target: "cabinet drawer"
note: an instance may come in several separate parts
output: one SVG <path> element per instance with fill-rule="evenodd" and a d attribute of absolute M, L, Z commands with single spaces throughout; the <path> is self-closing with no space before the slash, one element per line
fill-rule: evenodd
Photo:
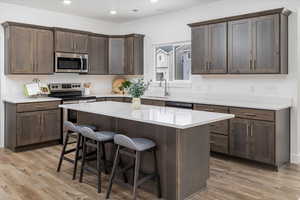
<path fill-rule="evenodd" d="M 165 102 L 163 101 L 157 100 L 143 99 L 141 101 L 142 104 L 147 105 L 161 106 L 165 106 Z"/>
<path fill-rule="evenodd" d="M 17 104 L 17 112 L 26 112 L 37 111 L 44 110 L 57 109 L 58 107 L 61 103 L 60 101 L 48 101 L 50 102 L 45 102 L 31 103 Z"/>
<path fill-rule="evenodd" d="M 210 148 L 212 152 L 215 152 L 228 154 L 228 136 L 220 135 L 216 134 L 212 134 L 211 132 L 210 137 L 210 143 L 211 147 Z"/>
<path fill-rule="evenodd" d="M 124 100 L 124 102 L 131 103 L 132 102 L 132 98 L 128 97 L 125 97 Z"/>
<path fill-rule="evenodd" d="M 228 113 L 228 107 L 224 106 L 208 105 L 198 104 L 194 104 L 194 110 L 198 110 L 202 111 L 213 112 L 224 113 Z"/>
<path fill-rule="evenodd" d="M 105 97 L 98 97 L 100 98 L 96 98 L 97 103 L 98 102 L 101 102 L 106 100 Z"/>
<path fill-rule="evenodd" d="M 275 115 L 274 111 L 265 110 L 253 109 L 235 108 L 230 108 L 230 113 L 236 115 L 234 116 L 240 118 L 253 119 L 260 120 L 271 121 L 275 121 Z"/>
<path fill-rule="evenodd" d="M 221 121 L 213 123 L 210 124 L 210 132 L 212 133 L 219 134 L 228 135 L 229 130 L 227 129 L 229 129 L 229 125 L 227 124 L 229 124 L 228 120 L 223 120 L 225 121 Z"/>
<path fill-rule="evenodd" d="M 123 102 L 123 97 L 108 97 L 107 96 L 106 101 L 112 101 L 119 102 Z"/>

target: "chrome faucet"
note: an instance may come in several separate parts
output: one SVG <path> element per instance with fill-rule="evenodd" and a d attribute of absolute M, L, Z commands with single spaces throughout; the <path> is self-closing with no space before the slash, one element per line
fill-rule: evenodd
<path fill-rule="evenodd" d="M 162 81 L 164 81 L 164 96 L 169 96 L 168 88 L 168 84 L 167 79 L 162 79 L 160 82 L 160 86 L 162 86 Z"/>

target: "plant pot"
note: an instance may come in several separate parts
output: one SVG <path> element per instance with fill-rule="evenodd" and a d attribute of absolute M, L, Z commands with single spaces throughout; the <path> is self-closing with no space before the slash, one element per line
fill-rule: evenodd
<path fill-rule="evenodd" d="M 141 105 L 141 99 L 139 98 L 132 98 L 132 108 L 135 109 L 140 109 Z"/>

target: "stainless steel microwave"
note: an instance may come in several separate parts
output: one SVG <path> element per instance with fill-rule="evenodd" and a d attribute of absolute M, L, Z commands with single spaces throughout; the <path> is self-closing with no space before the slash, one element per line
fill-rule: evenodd
<path fill-rule="evenodd" d="M 66 53 L 62 53 L 56 52 L 55 55 L 55 72 L 60 73 L 87 73 L 88 71 L 88 54 L 80 54 Z"/>

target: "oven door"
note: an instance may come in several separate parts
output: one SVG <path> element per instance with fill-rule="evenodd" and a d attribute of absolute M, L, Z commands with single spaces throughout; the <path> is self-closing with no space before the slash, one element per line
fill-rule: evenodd
<path fill-rule="evenodd" d="M 55 72 L 62 73 L 78 73 L 82 72 L 84 65 L 83 67 L 84 62 L 83 59 L 83 55 L 79 54 L 63 53 L 56 53 L 55 60 Z"/>

